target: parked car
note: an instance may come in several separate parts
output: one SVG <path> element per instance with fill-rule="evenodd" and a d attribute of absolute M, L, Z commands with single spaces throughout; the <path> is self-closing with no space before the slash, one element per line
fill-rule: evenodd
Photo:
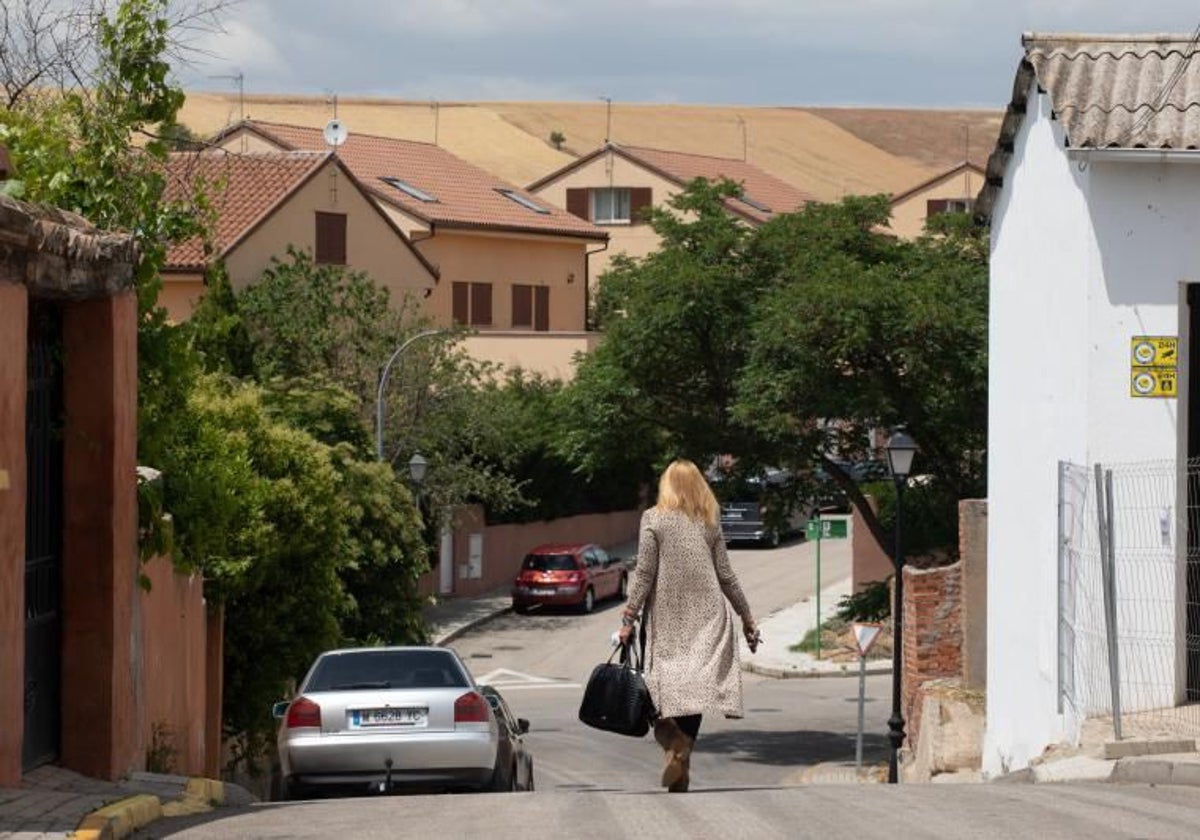
<path fill-rule="evenodd" d="M 798 498 L 798 487 L 791 473 L 785 470 L 767 469 L 760 474 L 742 478 L 734 478 L 712 475 L 710 481 L 721 505 L 721 532 L 727 543 L 752 542 L 772 547 L 778 546 L 784 538 L 803 531 L 813 509 L 812 503 Z"/>
<path fill-rule="evenodd" d="M 529 732 L 529 720 L 514 717 L 504 699 L 495 688 L 485 685 L 480 687 L 480 691 L 491 706 L 499 728 L 500 737 L 491 789 L 499 791 L 534 791 L 533 760 L 525 745 L 523 736 Z"/>
<path fill-rule="evenodd" d="M 603 548 L 591 543 L 574 544 L 549 544 L 536 547 L 526 555 L 512 589 L 512 603 L 514 611 L 523 613 L 533 606 L 577 606 L 585 613 L 592 611 L 597 601 L 613 597 L 624 600 L 628 590 L 628 568 L 622 559 L 610 556 Z"/>
<path fill-rule="evenodd" d="M 386 793 L 397 789 L 486 790 L 508 778 L 495 779 L 502 735 L 490 703 L 453 649 L 426 647 L 380 647 L 332 650 L 319 655 L 301 684 L 294 700 L 275 704 L 272 714 L 281 721 L 277 738 L 281 795 L 289 800 L 334 787 Z"/>

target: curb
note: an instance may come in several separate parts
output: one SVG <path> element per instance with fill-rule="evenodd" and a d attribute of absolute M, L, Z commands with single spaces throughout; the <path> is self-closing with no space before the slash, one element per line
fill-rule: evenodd
<path fill-rule="evenodd" d="M 743 671 L 775 679 L 803 679 L 856 677 L 860 674 L 857 668 L 851 670 L 827 671 L 788 669 L 761 665 L 747 661 L 743 661 L 741 667 Z M 883 666 L 869 666 L 864 670 L 867 676 L 887 674 L 892 674 L 891 664 Z"/>
<path fill-rule="evenodd" d="M 1128 783 L 1153 785 L 1166 785 L 1200 787 L 1200 763 L 1194 760 L 1186 761 L 1176 761 L 1165 757 L 1161 758 L 1121 759 L 1117 760 L 1109 780 L 1115 783 Z"/>
<path fill-rule="evenodd" d="M 181 799 L 164 802 L 158 796 L 150 794 L 137 794 L 107 805 L 85 816 L 76 829 L 67 836 L 75 840 L 120 840 L 135 831 L 165 816 L 176 816 L 203 812 L 225 802 L 225 789 L 223 782 L 197 777 L 188 779 Z"/>
<path fill-rule="evenodd" d="M 511 604 L 497 610 L 474 619 L 445 633 L 432 641 L 432 646 L 444 646 L 466 633 L 479 627 L 505 614 L 512 612 Z"/>

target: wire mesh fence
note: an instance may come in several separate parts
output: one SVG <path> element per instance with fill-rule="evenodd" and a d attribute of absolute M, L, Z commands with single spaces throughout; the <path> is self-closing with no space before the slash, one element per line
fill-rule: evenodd
<path fill-rule="evenodd" d="M 1080 727 L 1087 718 L 1110 720 L 1116 735 L 1200 735 L 1200 575 L 1200 460 L 1188 463 L 1183 482 L 1174 461 L 1084 467 L 1063 462 L 1059 466 L 1059 709 Z"/>

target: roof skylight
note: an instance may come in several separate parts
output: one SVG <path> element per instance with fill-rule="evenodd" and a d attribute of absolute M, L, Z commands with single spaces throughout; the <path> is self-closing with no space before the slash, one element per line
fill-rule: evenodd
<path fill-rule="evenodd" d="M 439 200 L 430 194 L 398 178 L 390 176 L 383 176 L 380 180 L 413 198 L 426 203 L 434 203 Z"/>
<path fill-rule="evenodd" d="M 737 197 L 740 201 L 761 212 L 768 213 L 772 213 L 771 208 L 760 202 L 745 194 L 743 194 Z"/>
<path fill-rule="evenodd" d="M 527 209 L 540 214 L 549 214 L 550 210 L 538 204 L 513 190 L 508 189 L 498 188 L 497 192 Z"/>

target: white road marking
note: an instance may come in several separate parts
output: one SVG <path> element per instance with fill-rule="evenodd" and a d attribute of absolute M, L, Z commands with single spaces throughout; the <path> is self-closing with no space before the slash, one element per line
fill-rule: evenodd
<path fill-rule="evenodd" d="M 527 689 L 568 688 L 575 689 L 582 688 L 580 684 L 560 679 L 535 676 L 507 669 L 500 668 L 476 678 L 478 683 L 512 690 Z"/>

